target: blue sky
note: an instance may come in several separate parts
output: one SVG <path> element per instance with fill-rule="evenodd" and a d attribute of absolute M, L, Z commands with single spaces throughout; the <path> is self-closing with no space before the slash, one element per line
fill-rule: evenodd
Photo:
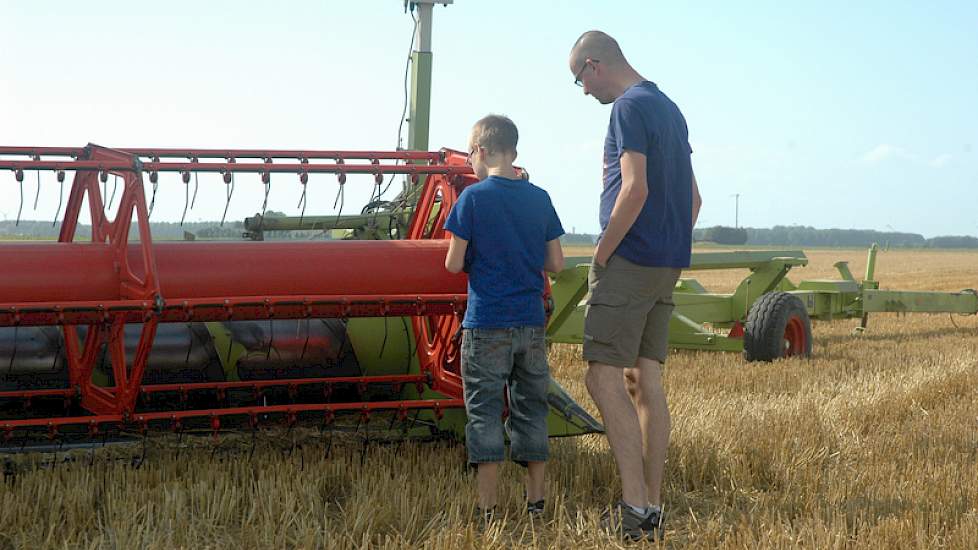
<path fill-rule="evenodd" d="M 452 6 L 435 8 L 431 147 L 464 148 L 469 125 L 487 112 L 508 114 L 521 128 L 520 162 L 552 196 L 567 230 L 596 233 L 602 143 L 609 111 L 573 85 L 566 54 L 579 33 L 596 27 L 616 36 L 633 66 L 673 98 L 687 118 L 704 203 L 700 226 L 734 223 L 734 193 L 741 193 L 740 222 L 755 227 L 792 224 L 911 231 L 929 236 L 978 232 L 978 2 L 795 2 L 708 3 L 458 0 Z M 4 31 L 0 36 L 0 141 L 4 145 L 219 147 L 394 149 L 403 96 L 402 77 L 412 25 L 399 0 L 330 1 L 266 4 L 172 1 L 162 10 L 149 3 L 115 1 L 72 3 L 2 1 Z M 204 176 L 197 204 L 187 219 L 219 219 L 224 205 L 219 176 Z M 176 175 L 162 181 L 154 219 L 178 221 L 183 209 L 183 188 Z M 261 209 L 262 193 L 257 174 L 254 182 L 240 181 L 228 217 L 238 220 Z M 274 180 L 268 207 L 298 215 L 299 183 L 286 175 Z M 57 205 L 57 183 L 47 174 L 37 212 L 32 209 L 34 180 L 29 178 L 24 218 L 51 219 Z M 336 178 L 311 179 L 308 214 L 332 212 Z M 15 217 L 19 195 L 12 174 L 0 172 L 0 216 Z M 358 194 L 347 195 L 347 205 L 367 201 L 369 177 Z"/>

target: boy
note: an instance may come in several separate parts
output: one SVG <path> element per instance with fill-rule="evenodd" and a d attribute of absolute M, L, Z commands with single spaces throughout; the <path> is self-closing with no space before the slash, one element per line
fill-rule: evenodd
<path fill-rule="evenodd" d="M 505 426 L 511 442 L 511 460 L 527 465 L 526 493 L 528 513 L 540 515 L 544 508 L 545 464 L 548 457 L 547 423 L 549 374 L 545 341 L 544 270 L 556 273 L 564 267 L 559 238 L 564 232 L 547 192 L 520 178 L 513 166 L 518 138 L 517 128 L 507 116 L 489 115 L 475 123 L 469 141 L 469 162 L 480 181 L 464 190 L 445 221 L 445 229 L 453 234 L 445 264 L 450 272 L 466 271 L 469 275 L 467 308 L 463 322 L 461 362 L 467 418 L 466 443 L 470 463 L 477 464 L 479 512 L 484 520 L 491 520 L 495 511 L 498 466 L 504 459 L 504 437 L 502 419 L 505 386 L 509 388 L 509 416 Z"/>

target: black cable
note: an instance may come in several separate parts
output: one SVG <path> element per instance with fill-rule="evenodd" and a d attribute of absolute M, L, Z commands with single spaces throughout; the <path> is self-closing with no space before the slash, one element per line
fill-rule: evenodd
<path fill-rule="evenodd" d="M 412 59 L 419 20 L 415 15 L 412 8 L 410 14 L 413 21 L 411 36 L 407 58 L 405 62 L 405 68 L 403 81 L 404 83 L 404 96 L 401 116 L 398 127 L 396 150 L 401 150 L 403 127 L 407 112 L 409 99 L 409 75 Z M 389 189 L 396 174 L 392 174 L 385 188 L 378 195 L 378 199 L 382 197 Z"/>

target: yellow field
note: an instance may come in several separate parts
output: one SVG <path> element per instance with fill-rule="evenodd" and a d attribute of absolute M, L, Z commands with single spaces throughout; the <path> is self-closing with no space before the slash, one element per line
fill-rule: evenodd
<path fill-rule="evenodd" d="M 849 335 L 857 321 L 815 323 L 814 359 L 750 365 L 734 354 L 674 352 L 664 375 L 674 424 L 665 484 L 667 548 L 978 548 L 978 317 L 875 315 L 864 336 Z M 139 448 L 84 452 L 72 463 L 45 464 L 40 457 L 16 457 L 17 466 L 32 462 L 37 468 L 24 470 L 0 486 L 0 548 L 216 548 L 477 547 L 606 548 L 617 544 L 597 530 L 597 513 L 620 493 L 613 462 L 603 436 L 553 440 L 547 521 L 534 523 L 521 513 L 520 468 L 505 466 L 502 493 L 505 520 L 481 534 L 472 518 L 473 480 L 463 472 L 464 447 L 448 444 L 371 445 L 363 455 L 360 440 L 350 437 L 334 444 L 327 460 L 323 440 L 304 432 L 294 435 L 302 445 L 293 452 L 285 434 L 260 436 L 254 456 L 249 456 L 250 438 L 224 438 L 216 451 L 206 439 L 157 439 L 140 469 L 129 467 L 129 459 Z M 876 272 L 882 288 L 952 290 L 978 287 L 978 253 L 893 251 L 880 253 Z M 554 375 L 579 402 L 596 415 L 582 382 L 583 366 L 577 347 L 556 347 L 551 356 Z M 865 250 L 821 250 L 808 253 L 813 263 L 788 275 L 793 279 L 834 277 L 833 261 L 848 259 L 857 278 L 864 268 Z M 743 272 L 698 273 L 707 288 L 730 289 L 744 276 Z"/>

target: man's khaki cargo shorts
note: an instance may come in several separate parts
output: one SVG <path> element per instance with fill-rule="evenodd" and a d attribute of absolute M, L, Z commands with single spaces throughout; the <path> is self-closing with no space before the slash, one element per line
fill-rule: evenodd
<path fill-rule="evenodd" d="M 594 263 L 589 273 L 589 292 L 586 303 L 583 351 L 584 359 L 624 368 L 634 367 L 638 358 L 643 357 L 664 363 L 667 355 L 669 321 L 674 308 L 673 291 L 682 270 L 676 268 L 640 266 L 614 254 L 604 268 Z"/>

